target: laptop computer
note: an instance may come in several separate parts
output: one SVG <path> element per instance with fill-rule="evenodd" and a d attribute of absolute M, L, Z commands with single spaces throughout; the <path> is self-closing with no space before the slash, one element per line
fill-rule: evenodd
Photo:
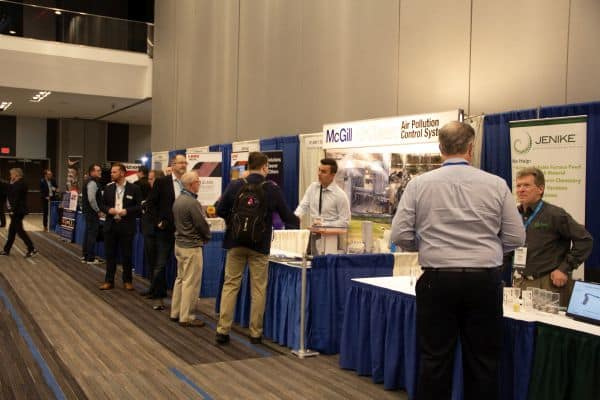
<path fill-rule="evenodd" d="M 577 320 L 588 322 L 593 324 L 600 325 L 600 284 L 593 283 L 589 282 L 575 281 L 573 290 L 567 310 L 566 315 L 572 317 Z"/>

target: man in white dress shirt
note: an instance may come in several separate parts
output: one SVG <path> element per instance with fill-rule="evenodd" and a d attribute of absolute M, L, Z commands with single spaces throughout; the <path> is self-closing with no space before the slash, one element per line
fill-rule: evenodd
<path fill-rule="evenodd" d="M 351 215 L 349 200 L 345 193 L 334 181 L 338 169 L 337 162 L 331 158 L 325 158 L 320 161 L 318 173 L 318 182 L 313 182 L 307 189 L 303 198 L 294 213 L 296 216 L 300 217 L 308 213 L 311 219 L 311 225 L 319 225 L 331 227 L 338 227 L 347 228 L 349 224 Z"/>

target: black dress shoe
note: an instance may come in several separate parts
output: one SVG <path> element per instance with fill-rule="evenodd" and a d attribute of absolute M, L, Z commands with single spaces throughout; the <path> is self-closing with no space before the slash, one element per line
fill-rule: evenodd
<path fill-rule="evenodd" d="M 251 337 L 250 335 L 250 343 L 253 344 L 261 344 L 262 342 L 262 338 L 261 336 L 257 337 Z"/>
<path fill-rule="evenodd" d="M 173 322 L 179 322 L 179 318 L 177 317 L 169 317 L 169 320 Z"/>
<path fill-rule="evenodd" d="M 27 258 L 33 257 L 39 254 L 39 252 L 38 250 L 34 248 L 26 253 L 25 256 Z"/>
<path fill-rule="evenodd" d="M 224 334 L 216 333 L 216 342 L 219 344 L 225 344 L 229 342 L 230 341 L 230 337 L 228 334 Z"/>
<path fill-rule="evenodd" d="M 3 250 L 1 251 L 0 252 L 0 256 L 9 256 L 9 252 L 7 252 Z"/>

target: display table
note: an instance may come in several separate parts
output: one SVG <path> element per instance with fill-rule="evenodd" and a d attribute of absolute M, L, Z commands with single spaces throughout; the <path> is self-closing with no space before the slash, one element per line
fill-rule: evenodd
<path fill-rule="evenodd" d="M 600 399 L 600 382 L 597 377 L 600 372 L 600 327 L 574 321 L 562 315 L 553 315 L 534 311 L 516 313 L 505 309 L 503 346 L 500 370 L 500 399 Z M 340 352 L 340 364 L 342 368 L 356 370 L 359 375 L 371 375 L 374 382 L 383 384 L 386 389 L 404 388 L 410 397 L 414 398 L 417 382 L 418 360 L 416 322 L 416 301 L 410 277 L 360 279 L 353 281 L 347 294 Z M 453 399 L 462 399 L 462 372 L 458 348 L 453 385 Z"/>
<path fill-rule="evenodd" d="M 308 348 L 327 354 L 339 353 L 339 341 L 344 313 L 345 294 L 353 278 L 373 276 L 392 276 L 394 258 L 391 254 L 369 254 L 367 255 L 334 255 L 318 256 L 313 259 L 311 268 L 307 272 L 307 280 L 306 335 Z M 296 349 L 299 343 L 300 296 L 301 270 L 297 267 L 271 261 L 270 266 L 264 320 L 264 336 L 282 345 Z M 248 327 L 250 311 L 250 292 L 248 271 L 246 270 L 243 277 L 235 312 L 234 321 L 244 327 Z M 218 292 L 215 310 L 219 313 L 221 289 Z M 223 277 L 220 278 L 220 289 L 223 284 Z M 225 271 L 221 271 L 222 277 Z"/>
<path fill-rule="evenodd" d="M 203 270 L 200 297 L 215 297 L 220 290 L 220 283 L 219 285 L 220 274 L 223 268 L 225 253 L 222 248 L 222 244 L 224 237 L 224 232 L 211 232 L 211 239 L 203 248 Z M 135 273 L 144 277 L 150 280 L 149 271 L 144 254 L 144 238 L 138 221 L 136 232 L 132 245 L 132 261 Z M 75 243 L 82 246 L 83 244 L 86 226 L 85 216 L 80 211 L 77 214 L 74 238 Z M 177 263 L 174 255 L 166 267 L 166 274 L 168 287 L 172 289 L 177 273 Z M 52 202 L 50 216 L 50 225 L 51 231 L 55 231 L 58 212 L 58 204 L 61 202 Z M 96 253 L 98 257 L 104 258 L 105 254 L 103 241 L 96 244 Z M 52 221 L 54 221 L 54 229 L 52 226 Z"/>

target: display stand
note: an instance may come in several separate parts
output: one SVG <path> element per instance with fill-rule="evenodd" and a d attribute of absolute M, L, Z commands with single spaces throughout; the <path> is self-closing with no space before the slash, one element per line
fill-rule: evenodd
<path fill-rule="evenodd" d="M 292 350 L 292 354 L 296 356 L 301 359 L 308 357 L 311 357 L 319 355 L 319 353 L 315 351 L 310 350 L 305 348 L 305 308 L 306 294 L 307 268 L 308 270 L 307 261 L 307 255 L 304 251 L 302 262 L 301 273 L 301 290 L 300 313 L 300 322 L 299 339 L 300 341 L 298 350 Z"/>
<path fill-rule="evenodd" d="M 305 328 L 306 324 L 305 315 L 305 310 L 307 282 L 308 258 L 307 249 L 310 239 L 310 230 L 277 230 L 273 231 L 271 251 L 271 259 L 276 262 L 283 262 L 293 267 L 301 269 L 300 321 L 299 334 L 299 348 L 291 352 L 301 359 L 318 355 L 319 353 L 305 348 Z M 298 266 L 298 259 L 302 260 Z"/>

